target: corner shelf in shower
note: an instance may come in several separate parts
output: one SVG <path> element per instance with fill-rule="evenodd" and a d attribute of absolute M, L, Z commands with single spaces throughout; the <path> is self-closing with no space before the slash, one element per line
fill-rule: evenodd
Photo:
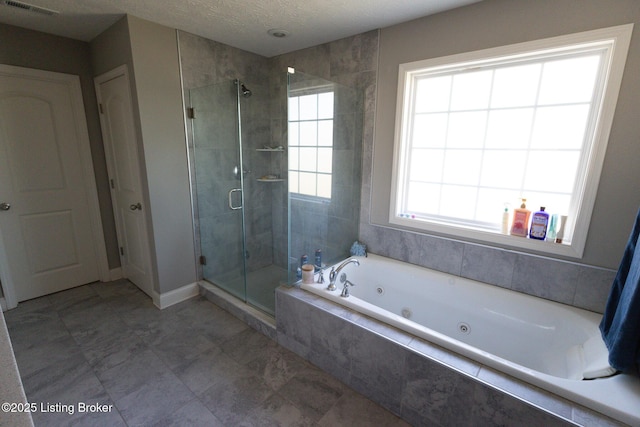
<path fill-rule="evenodd" d="M 256 151 L 261 152 L 284 152 L 286 148 L 282 147 L 275 147 L 273 148 L 257 148 Z M 281 178 L 280 178 L 258 178 L 257 181 L 260 182 L 281 182 L 285 180 Z"/>
<path fill-rule="evenodd" d="M 256 151 L 261 152 L 284 152 L 284 148 L 283 147 L 281 148 L 260 148 L 256 149 Z"/>
<path fill-rule="evenodd" d="M 257 181 L 260 182 L 280 182 L 284 181 L 284 179 L 278 178 L 258 178 Z"/>

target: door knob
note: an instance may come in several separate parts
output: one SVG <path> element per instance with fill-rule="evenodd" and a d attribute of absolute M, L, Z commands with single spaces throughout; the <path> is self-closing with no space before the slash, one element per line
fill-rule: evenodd
<path fill-rule="evenodd" d="M 142 206 L 140 202 L 136 203 L 138 204 L 131 204 L 130 207 L 131 210 L 142 210 Z"/>
<path fill-rule="evenodd" d="M 236 179 L 240 179 L 240 170 L 238 166 L 236 165 L 233 170 L 233 174 Z M 248 170 L 243 167 L 242 172 L 242 176 L 246 176 L 248 174 L 252 172 Z"/>
<path fill-rule="evenodd" d="M 4 211 L 8 211 L 10 209 L 11 205 L 11 204 L 5 202 L 1 202 L 3 203 L 0 203 L 0 210 Z"/>

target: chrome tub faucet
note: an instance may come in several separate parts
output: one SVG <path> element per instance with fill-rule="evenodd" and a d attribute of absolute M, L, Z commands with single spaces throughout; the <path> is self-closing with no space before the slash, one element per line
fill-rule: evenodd
<path fill-rule="evenodd" d="M 351 258 L 346 260 L 340 264 L 337 268 L 332 267 L 331 271 L 329 275 L 329 284 L 326 290 L 332 291 L 336 290 L 336 285 L 335 283 L 338 276 L 342 269 L 343 269 L 348 265 L 352 263 L 359 267 L 360 263 L 356 258 Z M 346 274 L 345 278 L 342 282 L 346 281 Z"/>

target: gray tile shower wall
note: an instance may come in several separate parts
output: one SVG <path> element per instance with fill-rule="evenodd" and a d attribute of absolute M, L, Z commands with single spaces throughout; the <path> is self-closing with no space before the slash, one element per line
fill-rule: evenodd
<path fill-rule="evenodd" d="M 282 192 L 285 186 L 275 186 L 271 183 L 258 182 L 257 178 L 274 171 L 273 156 L 255 150 L 271 143 L 269 108 L 271 97 L 268 74 L 268 59 L 257 55 L 187 33 L 179 31 L 179 42 L 183 81 L 187 103 L 192 89 L 201 88 L 238 79 L 244 82 L 252 93 L 251 97 L 241 98 L 243 157 L 244 169 L 250 171 L 245 177 L 245 219 L 247 266 L 249 272 L 271 264 L 274 258 L 272 224 L 272 200 L 278 199 L 276 193 Z M 214 129 L 203 129 L 204 137 L 195 142 L 198 148 L 194 148 L 193 134 L 197 140 L 199 132 L 193 133 L 192 123 L 188 123 L 190 156 L 194 159 L 196 170 L 192 184 L 198 185 L 196 225 L 203 246 L 215 247 L 216 242 L 226 242 L 227 247 L 241 244 L 241 230 L 227 227 L 208 226 L 207 221 L 219 225 L 223 220 L 222 213 L 228 214 L 226 207 L 226 191 L 208 191 L 231 179 L 236 181 L 226 183 L 225 190 L 239 185 L 228 170 L 214 167 L 221 153 L 220 141 L 231 141 L 230 155 L 236 156 L 237 148 L 235 109 L 226 106 L 219 116 L 226 122 L 216 125 Z M 222 250 L 219 268 L 233 270 L 233 263 L 237 263 L 239 258 L 229 255 L 233 250 Z M 224 211 L 210 216 L 208 207 L 221 205 Z M 210 270 L 216 266 L 206 265 L 204 271 L 206 277 L 214 277 Z M 207 151 L 199 148 L 203 145 L 211 144 L 214 137 L 217 144 Z M 233 135 L 220 135 L 222 129 L 228 129 Z M 215 272 L 215 277 L 220 277 L 223 272 Z M 210 176 L 217 173 L 222 176 Z"/>
<path fill-rule="evenodd" d="M 371 93 L 371 86 L 375 84 L 375 69 L 377 65 L 377 52 L 378 30 L 272 58 L 272 86 L 279 99 L 273 101 L 272 130 L 280 128 L 286 136 L 286 81 L 279 78 L 279 71 L 293 66 L 298 74 L 302 72 L 344 86 L 336 88 L 336 115 L 334 120 L 333 183 L 331 203 L 322 204 L 296 199 L 291 201 L 291 252 L 293 258 L 305 253 L 312 255 L 314 250 L 319 247 L 323 250 L 323 259 L 327 261 L 345 257 L 352 242 L 357 239 L 360 204 L 360 185 L 363 131 L 367 113 L 371 116 L 368 120 L 372 124 L 373 110 L 364 108 L 366 98 L 362 94 Z"/>

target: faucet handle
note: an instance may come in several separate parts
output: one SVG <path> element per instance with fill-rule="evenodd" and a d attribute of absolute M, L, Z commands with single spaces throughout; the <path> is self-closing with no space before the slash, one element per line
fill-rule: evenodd
<path fill-rule="evenodd" d="M 323 276 L 323 270 L 321 269 L 317 272 L 319 273 L 318 276 L 317 283 L 320 284 L 324 284 L 325 282 L 325 280 Z"/>
<path fill-rule="evenodd" d="M 356 285 L 348 280 L 345 280 L 343 289 L 341 295 L 341 297 L 345 297 L 346 298 L 350 296 L 349 286 L 354 286 Z"/>
<path fill-rule="evenodd" d="M 332 267 L 332 268 L 329 274 L 329 285 L 327 286 L 327 290 L 331 291 L 335 291 L 336 289 L 335 281 L 337 273 L 336 274 L 335 267 Z"/>

